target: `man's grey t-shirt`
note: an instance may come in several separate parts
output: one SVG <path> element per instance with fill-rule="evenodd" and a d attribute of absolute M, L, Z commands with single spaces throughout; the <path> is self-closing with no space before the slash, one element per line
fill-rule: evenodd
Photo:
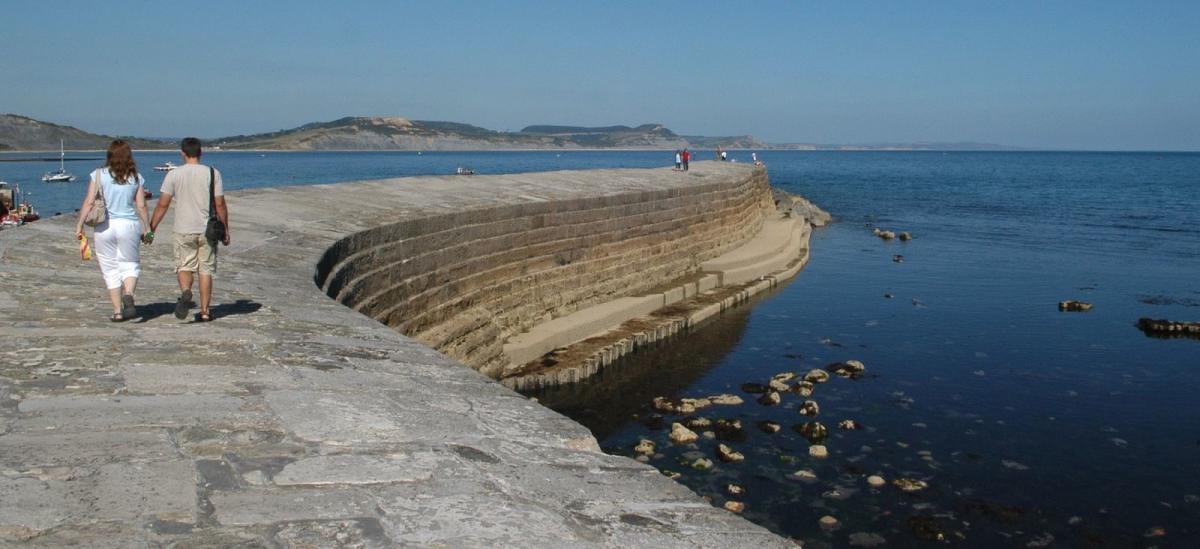
<path fill-rule="evenodd" d="M 209 167 L 202 164 L 185 164 L 168 172 L 161 188 L 161 193 L 173 195 L 172 203 L 175 207 L 174 232 L 178 234 L 200 234 L 206 231 L 209 215 Z M 224 196 L 220 171 L 214 171 L 214 196 Z"/>

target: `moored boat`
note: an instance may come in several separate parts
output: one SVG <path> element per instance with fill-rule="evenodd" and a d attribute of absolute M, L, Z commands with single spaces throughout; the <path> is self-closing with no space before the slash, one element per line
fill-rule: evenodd
<path fill-rule="evenodd" d="M 71 182 L 75 181 L 76 177 L 65 170 L 65 142 L 60 139 L 60 169 L 56 171 L 43 174 L 42 181 L 47 182 Z"/>

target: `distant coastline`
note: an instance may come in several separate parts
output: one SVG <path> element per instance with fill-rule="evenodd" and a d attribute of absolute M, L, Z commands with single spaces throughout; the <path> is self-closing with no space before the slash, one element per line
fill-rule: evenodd
<path fill-rule="evenodd" d="M 412 120 L 396 117 L 348 117 L 326 122 L 318 122 L 269 133 L 210 138 L 204 140 L 224 152 L 240 151 L 257 152 L 314 151 L 344 152 L 395 151 L 429 152 L 440 151 L 667 151 L 687 148 L 701 150 L 721 149 L 744 151 L 791 150 L 804 151 L 1026 151 L 1031 149 L 977 142 L 934 142 L 849 144 L 773 143 L 762 141 L 752 136 L 703 136 L 678 134 L 660 124 L 594 127 L 533 125 L 516 132 L 501 132 L 462 123 Z M 57 153 L 60 141 L 72 152 L 92 152 L 104 149 L 114 137 L 86 132 L 77 128 L 12 114 L 0 115 L 0 153 Z M 142 152 L 177 150 L 172 139 L 121 136 Z"/>

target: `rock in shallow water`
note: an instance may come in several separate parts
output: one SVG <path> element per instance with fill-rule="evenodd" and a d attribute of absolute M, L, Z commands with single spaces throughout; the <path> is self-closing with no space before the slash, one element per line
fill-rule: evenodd
<path fill-rule="evenodd" d="M 807 469 L 803 469 L 795 472 L 792 476 L 799 480 L 808 483 L 816 482 L 818 479 L 817 475 L 811 470 Z"/>
<path fill-rule="evenodd" d="M 837 363 L 827 366 L 828 371 L 840 376 L 849 378 L 861 376 L 865 371 L 865 366 L 861 361 L 855 360 L 849 360 Z"/>
<path fill-rule="evenodd" d="M 779 393 L 773 390 L 763 394 L 760 398 L 756 399 L 758 403 L 765 406 L 773 406 L 777 405 L 782 401 Z"/>
<path fill-rule="evenodd" d="M 769 388 L 775 391 L 783 393 L 784 392 L 788 392 L 791 390 L 791 386 L 786 383 L 786 382 L 774 379 L 771 379 L 768 384 Z"/>
<path fill-rule="evenodd" d="M 910 478 L 900 478 L 893 480 L 893 484 L 905 492 L 914 492 L 922 490 L 928 487 L 928 483 L 924 481 Z"/>
<path fill-rule="evenodd" d="M 851 419 L 846 419 L 848 420 L 843 420 L 838 423 L 838 428 L 844 430 L 857 430 L 862 428 L 861 424 L 856 421 Z"/>
<path fill-rule="evenodd" d="M 857 532 L 849 535 L 849 545 L 857 547 L 874 547 L 886 544 L 886 539 L 879 535 L 874 533 L 862 532 Z"/>
<path fill-rule="evenodd" d="M 824 515 L 819 520 L 819 524 L 821 528 L 827 530 L 831 530 L 836 529 L 839 524 L 839 522 L 836 518 L 829 515 Z"/>
<path fill-rule="evenodd" d="M 634 449 L 634 452 L 639 455 L 648 456 L 655 454 L 655 442 L 647 439 L 641 439 Z"/>
<path fill-rule="evenodd" d="M 814 458 L 821 459 L 828 457 L 828 452 L 827 448 L 823 445 L 814 445 L 809 447 L 809 455 Z"/>
<path fill-rule="evenodd" d="M 727 510 L 734 513 L 741 514 L 745 508 L 745 504 L 741 502 L 737 501 L 728 501 L 724 503 L 723 507 Z"/>
<path fill-rule="evenodd" d="M 718 458 L 725 462 L 740 462 L 744 460 L 744 455 L 723 444 L 719 444 L 716 451 Z"/>
<path fill-rule="evenodd" d="M 816 444 L 821 442 L 828 437 L 828 430 L 823 424 L 814 421 L 796 425 L 792 429 L 807 439 L 811 443 Z"/>
<path fill-rule="evenodd" d="M 696 433 L 678 423 L 673 423 L 671 432 L 669 437 L 674 443 L 685 444 L 695 442 L 699 437 Z"/>
<path fill-rule="evenodd" d="M 817 416 L 820 412 L 819 404 L 813 400 L 806 400 L 799 408 L 799 412 L 801 415 L 812 416 Z"/>
<path fill-rule="evenodd" d="M 804 376 L 804 381 L 818 384 L 827 382 L 829 379 L 829 373 L 821 369 L 812 369 Z"/>
<path fill-rule="evenodd" d="M 741 385 L 741 390 L 744 392 L 754 394 L 761 394 L 767 392 L 769 388 L 765 385 L 757 383 L 745 383 Z"/>
<path fill-rule="evenodd" d="M 731 483 L 726 486 L 726 490 L 727 494 L 734 496 L 741 495 L 745 493 L 745 489 L 740 485 Z"/>
<path fill-rule="evenodd" d="M 867 478 L 867 482 L 871 487 L 876 488 L 880 488 L 886 485 L 886 481 L 880 476 L 876 475 L 872 475 Z"/>
<path fill-rule="evenodd" d="M 744 401 L 740 396 L 729 394 L 722 394 L 708 397 L 708 400 L 715 405 L 740 405 L 744 403 Z"/>
<path fill-rule="evenodd" d="M 1085 312 L 1090 311 L 1094 308 L 1092 304 L 1084 302 L 1072 300 L 1060 301 L 1058 307 L 1060 311 L 1073 312 Z"/>
<path fill-rule="evenodd" d="M 782 427 L 778 423 L 768 420 L 758 421 L 756 425 L 759 429 L 764 432 L 770 434 L 774 434 L 780 431 Z"/>

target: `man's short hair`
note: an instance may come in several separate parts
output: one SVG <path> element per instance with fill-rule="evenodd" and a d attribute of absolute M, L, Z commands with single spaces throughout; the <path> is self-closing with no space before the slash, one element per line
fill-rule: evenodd
<path fill-rule="evenodd" d="M 190 158 L 200 158 L 202 154 L 202 143 L 198 138 L 192 137 L 187 137 L 182 140 L 181 145 L 181 150 L 184 155 Z"/>

